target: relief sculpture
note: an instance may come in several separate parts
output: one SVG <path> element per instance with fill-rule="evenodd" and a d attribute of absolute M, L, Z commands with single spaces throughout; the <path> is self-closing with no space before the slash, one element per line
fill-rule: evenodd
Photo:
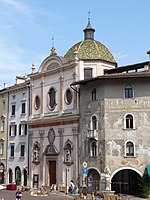
<path fill-rule="evenodd" d="M 140 155 L 146 155 L 150 156 L 150 147 L 148 146 L 144 147 L 143 144 L 139 144 L 139 148 L 137 150 L 137 154 Z"/>
<path fill-rule="evenodd" d="M 112 141 L 107 142 L 108 148 L 108 154 L 112 156 L 121 156 L 121 151 L 122 147 L 118 144 L 116 144 L 116 142 L 112 140 Z"/>

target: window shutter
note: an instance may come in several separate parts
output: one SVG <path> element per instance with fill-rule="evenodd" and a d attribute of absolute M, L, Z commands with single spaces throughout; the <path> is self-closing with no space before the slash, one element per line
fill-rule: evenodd
<path fill-rule="evenodd" d="M 15 130 L 14 134 L 16 137 L 17 129 L 17 125 L 15 125 Z"/>
<path fill-rule="evenodd" d="M 27 135 L 27 124 L 25 124 L 25 135 Z"/>
<path fill-rule="evenodd" d="M 11 136 L 11 126 L 10 124 L 9 132 L 9 136 Z"/>
<path fill-rule="evenodd" d="M 19 135 L 21 135 L 21 124 L 19 124 Z"/>

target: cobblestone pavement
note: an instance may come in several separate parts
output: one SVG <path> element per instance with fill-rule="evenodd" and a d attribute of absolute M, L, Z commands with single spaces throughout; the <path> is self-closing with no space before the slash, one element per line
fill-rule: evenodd
<path fill-rule="evenodd" d="M 67 195 L 63 193 L 53 192 L 48 196 L 33 196 L 32 197 L 31 192 L 25 192 L 21 193 L 23 194 L 22 200 L 71 200 L 75 198 L 72 196 Z M 15 195 L 16 191 L 12 190 L 0 190 L 0 200 L 15 200 Z"/>
<path fill-rule="evenodd" d="M 56 191 L 55 193 L 55 191 L 53 192 L 48 196 L 33 196 L 32 197 L 31 192 L 23 192 L 23 195 L 22 200 L 74 200 L 74 196 L 67 195 L 63 193 L 59 192 Z M 17 191 L 11 190 L 0 190 L 0 200 L 15 200 L 15 192 Z M 124 200 L 150 200 L 150 198 L 142 198 L 129 195 L 121 199 Z M 88 194 L 88 198 L 86 199 L 90 200 L 92 199 L 90 194 L 89 196 Z M 100 198 L 96 198 L 96 200 L 98 199 L 100 200 Z"/>

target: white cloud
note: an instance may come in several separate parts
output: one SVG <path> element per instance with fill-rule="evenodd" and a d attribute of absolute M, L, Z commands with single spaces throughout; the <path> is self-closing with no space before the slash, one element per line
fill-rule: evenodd
<path fill-rule="evenodd" d="M 118 52 L 113 54 L 117 62 L 118 61 L 123 60 L 125 58 L 129 57 L 129 54 L 128 54 L 124 52 Z"/>
<path fill-rule="evenodd" d="M 0 0 L 0 4 L 1 3 L 4 5 L 8 6 L 12 9 L 13 8 L 17 10 L 19 12 L 26 15 L 31 15 L 31 11 L 30 7 L 26 4 L 20 1 L 14 0 Z"/>
<path fill-rule="evenodd" d="M 41 15 L 45 15 L 58 19 L 63 20 L 67 18 L 68 17 L 64 16 L 48 11 L 47 11 L 43 10 L 45 11 L 41 10 L 33 9 L 33 12 Z"/>

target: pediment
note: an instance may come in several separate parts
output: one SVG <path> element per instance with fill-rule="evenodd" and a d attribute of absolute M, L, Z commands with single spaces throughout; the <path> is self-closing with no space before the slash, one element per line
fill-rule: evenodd
<path fill-rule="evenodd" d="M 54 144 L 50 144 L 48 145 L 47 145 L 46 149 L 45 147 L 44 155 L 49 156 L 58 156 L 59 154 L 59 153 L 57 149 Z"/>
<path fill-rule="evenodd" d="M 66 59 L 60 56 L 56 56 L 58 55 L 54 56 L 48 56 L 42 63 L 39 69 L 39 72 L 45 72 L 50 71 L 56 69 L 60 67 L 65 63 L 67 62 Z"/>

